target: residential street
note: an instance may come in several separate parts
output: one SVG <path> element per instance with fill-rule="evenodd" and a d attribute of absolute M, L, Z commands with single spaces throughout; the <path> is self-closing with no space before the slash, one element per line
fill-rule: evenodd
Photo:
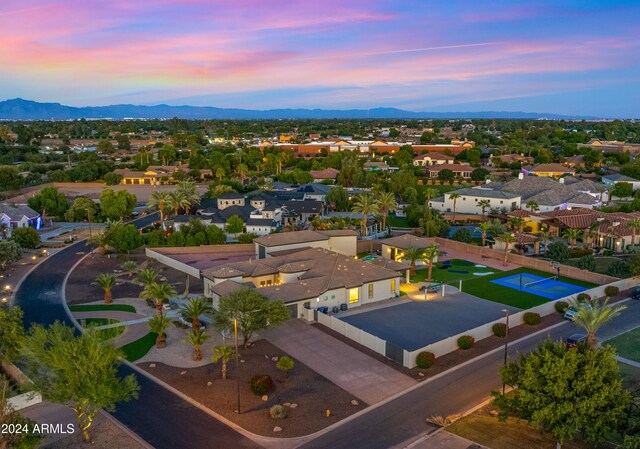
<path fill-rule="evenodd" d="M 139 375 L 124 365 L 120 370 L 121 375 L 135 374 L 141 387 L 139 399 L 128 403 L 119 404 L 117 411 L 112 415 L 157 449 L 228 448 L 259 448 L 257 444 L 143 376 Z M 88 250 L 83 242 L 67 248 L 52 256 L 41 264 L 26 278 L 16 294 L 15 303 L 24 310 L 26 328 L 35 323 L 48 325 L 57 320 L 72 326 L 62 306 L 61 290 L 65 275 Z M 136 221 L 137 226 L 145 225 L 157 218 L 154 214 Z"/>
<path fill-rule="evenodd" d="M 488 397 L 490 392 L 501 387 L 498 375 L 498 369 L 503 359 L 503 351 L 498 351 L 492 355 L 448 373 L 433 381 L 420 384 L 418 388 L 302 446 L 305 449 L 319 448 L 348 449 L 354 448 L 385 449 L 399 445 L 404 446 L 417 439 L 420 435 L 435 427 L 424 423 L 425 418 L 436 415 L 446 416 L 452 414 L 465 412 Z M 633 328 L 640 326 L 640 302 L 629 301 L 623 314 L 603 329 L 598 336 L 600 340 L 612 337 Z M 548 333 L 553 340 L 566 337 L 579 330 L 574 324 L 567 322 Z M 509 356 L 514 357 L 518 351 L 524 352 L 532 349 L 544 336 L 528 338 L 525 342 L 509 347 Z"/>

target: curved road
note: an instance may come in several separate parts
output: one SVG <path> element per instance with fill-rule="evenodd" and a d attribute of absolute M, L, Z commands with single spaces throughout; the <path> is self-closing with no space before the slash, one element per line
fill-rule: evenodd
<path fill-rule="evenodd" d="M 139 399 L 118 405 L 114 416 L 152 446 L 158 449 L 205 449 L 258 448 L 262 447 L 145 377 L 126 366 L 121 366 L 120 373 L 124 376 L 134 373 L 140 386 Z M 90 249 L 84 242 L 79 242 L 51 256 L 40 264 L 26 277 L 15 295 L 15 303 L 24 310 L 25 326 L 29 327 L 33 324 L 49 325 L 58 320 L 68 325 L 73 326 L 62 305 L 62 286 L 66 275 L 71 269 Z M 155 214 L 134 221 L 137 227 L 145 226 L 155 220 Z"/>

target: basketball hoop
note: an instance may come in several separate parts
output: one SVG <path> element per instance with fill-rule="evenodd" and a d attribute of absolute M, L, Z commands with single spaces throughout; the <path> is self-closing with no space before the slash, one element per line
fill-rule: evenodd
<path fill-rule="evenodd" d="M 551 261 L 550 264 L 552 268 L 556 270 L 557 273 L 556 278 L 558 281 L 560 277 L 560 268 L 561 264 L 559 262 L 555 261 Z"/>

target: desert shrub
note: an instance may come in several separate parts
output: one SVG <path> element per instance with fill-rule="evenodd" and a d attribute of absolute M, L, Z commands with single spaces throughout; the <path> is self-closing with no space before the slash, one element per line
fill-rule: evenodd
<path fill-rule="evenodd" d="M 579 293 L 576 298 L 578 302 L 592 301 L 591 300 L 591 296 L 585 293 Z"/>
<path fill-rule="evenodd" d="M 422 351 L 417 355 L 416 360 L 416 365 L 418 368 L 425 369 L 429 368 L 434 365 L 435 361 L 435 355 L 430 352 Z"/>
<path fill-rule="evenodd" d="M 475 339 L 471 336 L 465 335 L 458 338 L 457 343 L 459 349 L 463 350 L 467 350 L 472 348 L 475 342 Z"/>
<path fill-rule="evenodd" d="M 592 272 L 596 270 L 596 262 L 594 257 L 590 255 L 586 255 L 582 257 L 577 261 L 577 267 L 581 269 L 587 270 Z"/>
<path fill-rule="evenodd" d="M 607 286 L 605 289 L 605 294 L 606 296 L 611 298 L 617 296 L 619 292 L 619 288 L 615 286 Z"/>
<path fill-rule="evenodd" d="M 273 385 L 273 381 L 271 377 L 267 375 L 257 375 L 252 378 L 250 382 L 250 386 L 251 390 L 255 395 L 260 396 L 267 394 L 271 389 Z"/>
<path fill-rule="evenodd" d="M 557 301 L 554 305 L 556 312 L 561 313 L 565 313 L 565 312 L 569 305 L 566 301 Z"/>
<path fill-rule="evenodd" d="M 270 415 L 273 419 L 283 419 L 287 417 L 287 409 L 286 407 L 282 405 L 276 404 L 271 407 L 269 411 Z"/>
<path fill-rule="evenodd" d="M 570 251 L 570 258 L 579 258 L 584 256 L 588 256 L 593 254 L 593 250 L 590 248 L 571 248 Z"/>
<path fill-rule="evenodd" d="M 539 313 L 528 312 L 524 314 L 523 319 L 524 323 L 528 325 L 535 325 L 539 324 L 541 319 Z"/>
<path fill-rule="evenodd" d="M 505 337 L 507 334 L 507 327 L 505 323 L 495 323 L 492 327 L 492 331 L 494 336 L 501 337 Z"/>
<path fill-rule="evenodd" d="M 294 360 L 289 357 L 285 355 L 281 357 L 280 358 L 276 364 L 276 368 L 282 371 L 288 376 L 289 371 L 294 368 Z"/>
<path fill-rule="evenodd" d="M 616 253 L 613 250 L 609 249 L 605 249 L 603 253 L 604 256 L 612 256 Z"/>

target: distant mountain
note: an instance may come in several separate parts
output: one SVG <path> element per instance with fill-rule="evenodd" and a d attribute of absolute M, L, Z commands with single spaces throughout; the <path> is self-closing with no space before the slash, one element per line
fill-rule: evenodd
<path fill-rule="evenodd" d="M 375 119 L 429 119 L 476 119 L 480 118 L 513 119 L 588 119 L 595 117 L 574 117 L 555 114 L 499 111 L 463 112 L 415 112 L 392 108 L 355 109 L 347 110 L 305 109 L 286 109 L 252 110 L 229 108 L 160 105 L 148 106 L 125 104 L 96 107 L 74 107 L 62 105 L 58 103 L 41 103 L 18 98 L 0 102 L 0 120 L 69 120 L 85 118 L 90 119 L 125 119 L 130 118 L 149 119 L 153 118 L 216 119 L 362 119 L 370 118 Z"/>

